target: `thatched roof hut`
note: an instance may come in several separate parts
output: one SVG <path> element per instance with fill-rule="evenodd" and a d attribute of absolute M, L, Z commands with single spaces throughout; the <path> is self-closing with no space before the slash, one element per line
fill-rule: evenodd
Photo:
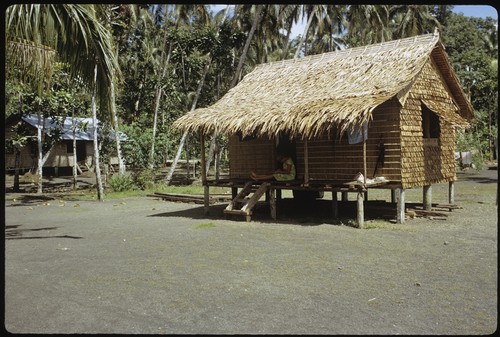
<path fill-rule="evenodd" d="M 450 90 L 453 101 L 442 105 L 437 110 L 449 121 L 464 127 L 473 116 L 471 104 L 467 99 L 447 59 L 446 53 L 437 33 L 435 33 L 377 44 L 266 64 L 259 65 L 221 99 L 210 107 L 197 109 L 178 119 L 173 125 L 185 130 L 206 133 L 220 133 L 250 135 L 274 135 L 281 131 L 285 131 L 293 137 L 299 136 L 310 138 L 329 132 L 335 125 L 341 131 L 370 119 L 374 108 L 394 97 L 403 104 L 411 87 L 430 60 L 440 69 L 442 78 Z M 428 90 L 433 90 L 431 85 Z"/>
<path fill-rule="evenodd" d="M 352 191 L 346 185 L 360 171 L 366 179 L 355 191 L 359 193 L 369 188 L 389 188 L 393 191 L 422 186 L 428 191 L 431 184 L 449 182 L 451 187 L 456 178 L 454 153 L 455 147 L 455 129 L 467 127 L 473 116 L 473 109 L 448 61 L 448 57 L 437 33 L 301 58 L 259 65 L 215 104 L 192 111 L 175 121 L 174 126 L 186 131 L 197 132 L 204 136 L 208 134 L 225 134 L 229 136 L 230 187 L 242 187 L 241 181 L 248 181 L 250 171 L 269 172 L 274 170 L 277 145 L 285 142 L 297 166 L 297 180 L 284 186 L 273 181 L 267 189 L 306 189 L 319 191 L 346 192 Z M 382 178 L 383 183 L 369 186 L 367 177 Z M 361 141 L 351 141 L 352 134 L 362 136 Z M 205 186 L 221 182 L 212 183 L 203 178 Z M 204 147 L 202 138 L 202 162 L 204 162 Z M 404 197 L 400 197 L 398 202 L 404 204 Z M 405 216 L 398 213 L 398 221 Z"/>

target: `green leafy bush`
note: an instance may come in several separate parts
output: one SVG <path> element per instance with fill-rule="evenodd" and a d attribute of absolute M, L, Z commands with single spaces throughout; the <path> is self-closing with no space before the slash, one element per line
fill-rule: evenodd
<path fill-rule="evenodd" d="M 155 183 L 155 175 L 154 170 L 150 169 L 142 169 L 135 174 L 135 177 L 134 182 L 137 187 L 142 190 L 150 189 L 150 188 L 154 187 Z"/>
<path fill-rule="evenodd" d="M 134 183 L 131 174 L 127 173 L 123 173 L 125 174 L 117 174 L 110 177 L 108 181 L 109 184 L 113 190 L 113 191 L 118 192 L 127 191 L 133 189 L 134 185 Z"/>

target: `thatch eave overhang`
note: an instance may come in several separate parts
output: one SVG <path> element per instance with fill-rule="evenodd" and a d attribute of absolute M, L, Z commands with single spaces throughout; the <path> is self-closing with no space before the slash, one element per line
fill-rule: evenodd
<path fill-rule="evenodd" d="M 454 70 L 449 61 L 448 56 L 442 43 L 438 42 L 432 51 L 431 56 L 435 64 L 439 67 L 442 77 L 446 84 L 450 89 L 457 106 L 458 106 L 458 114 L 464 119 L 470 122 L 474 119 L 474 110 L 470 101 L 467 97 Z"/>
<path fill-rule="evenodd" d="M 284 131 L 293 138 L 315 138 L 335 128 L 342 133 L 349 128 L 357 126 L 370 119 L 372 111 L 381 104 L 395 97 L 403 104 L 411 87 L 427 62 L 432 58 L 439 64 L 446 62 L 443 77 L 451 91 L 462 118 L 455 121 L 462 125 L 462 119 L 466 119 L 473 114 L 469 104 L 439 42 L 439 35 L 435 33 L 363 47 L 349 49 L 301 58 L 259 65 L 216 103 L 206 108 L 197 109 L 186 114 L 174 123 L 174 127 L 193 132 L 249 135 L 270 137 Z"/>

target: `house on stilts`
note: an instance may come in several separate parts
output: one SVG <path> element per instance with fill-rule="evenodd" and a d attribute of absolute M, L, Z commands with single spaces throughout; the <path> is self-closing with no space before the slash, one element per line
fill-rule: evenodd
<path fill-rule="evenodd" d="M 209 210 L 209 186 L 232 186 L 233 199 L 224 212 L 231 214 L 243 214 L 249 222 L 252 214 L 252 208 L 263 194 L 267 192 L 272 218 L 277 219 L 276 196 L 284 190 L 332 192 L 333 217 L 337 215 L 337 193 L 357 193 L 357 223 L 362 228 L 364 219 L 363 207 L 365 192 L 370 189 L 391 189 L 392 200 L 397 203 L 396 218 L 398 223 L 403 223 L 405 218 L 405 189 L 423 187 L 423 204 L 427 210 L 431 207 L 431 185 L 439 183 L 449 183 L 451 204 L 456 179 L 455 142 L 457 128 L 467 128 L 473 117 L 473 109 L 450 64 L 437 30 L 435 33 L 300 58 L 259 65 L 215 104 L 189 112 L 175 121 L 174 126 L 182 130 L 199 134 L 201 138 L 202 168 L 205 161 L 205 140 L 207 135 L 224 134 L 228 135 L 229 180 L 209 180 L 202 172 L 202 180 L 205 187 L 205 212 Z M 279 147 L 286 150 L 294 159 L 297 171 L 296 180 L 284 182 L 270 181 L 264 183 L 252 181 L 249 177 L 250 171 L 269 172 L 276 170 L 276 154 Z M 358 172 L 362 173 L 363 179 L 352 179 Z"/>
<path fill-rule="evenodd" d="M 41 114 L 40 121 L 37 114 L 17 114 L 7 117 L 5 123 L 5 139 L 8 140 L 16 135 L 15 127 L 22 125 L 27 129 L 27 137 L 34 140 L 20 148 L 17 155 L 11 148 L 6 151 L 4 163 L 6 172 L 16 170 L 25 171 L 34 169 L 38 165 L 37 160 L 38 155 L 36 141 L 37 129 L 41 129 L 47 136 L 58 134 L 57 139 L 49 150 L 44 155 L 48 156 L 43 165 L 43 168 L 54 172 L 56 176 L 65 169 L 69 169 L 74 165 L 75 159 L 79 170 L 93 168 L 94 166 L 94 158 L 93 135 L 94 127 L 92 118 L 72 117 L 54 116 L 56 117 L 44 117 Z M 118 159 L 116 155 L 112 155 L 109 159 L 109 165 L 118 165 Z M 103 137 L 102 124 L 98 120 L 98 129 L 97 131 L 99 140 Z M 118 136 L 120 141 L 126 141 L 127 137 L 123 132 L 119 132 Z M 115 140 L 115 133 L 111 132 L 106 135 L 111 140 Z M 73 141 L 75 141 L 76 148 L 73 147 Z"/>

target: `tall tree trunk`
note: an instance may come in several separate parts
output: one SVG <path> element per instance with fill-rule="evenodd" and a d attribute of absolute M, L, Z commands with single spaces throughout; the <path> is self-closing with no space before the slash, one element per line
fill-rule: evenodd
<path fill-rule="evenodd" d="M 154 116 L 153 123 L 152 138 L 149 159 L 149 163 L 148 165 L 151 170 L 154 166 L 154 157 L 155 143 L 155 139 L 157 127 L 158 113 L 162 91 L 160 84 L 158 84 L 156 90 L 155 99 L 155 103 Z"/>
<path fill-rule="evenodd" d="M 209 147 L 209 152 L 208 154 L 206 163 L 205 168 L 201 168 L 201 169 L 205 169 L 205 176 L 207 176 L 212 160 L 214 156 L 214 152 L 216 148 L 216 142 L 218 137 L 217 133 L 214 133 Z M 223 16 L 219 25 L 222 25 L 227 17 L 230 5 L 226 5 L 226 7 Z M 217 90 L 217 99 L 219 95 L 219 90 Z M 218 89 L 220 84 L 218 80 Z M 229 87 L 230 90 L 233 87 Z"/>
<path fill-rule="evenodd" d="M 176 167 L 181 155 L 185 142 L 187 135 L 187 131 L 185 131 L 182 136 L 180 141 L 178 150 L 165 181 L 166 184 L 169 185 L 173 176 Z M 202 88 L 211 63 L 211 56 L 209 52 L 208 58 L 205 65 L 204 71 L 201 78 L 194 98 L 190 112 L 193 111 L 196 107 L 198 99 L 201 93 Z"/>
<path fill-rule="evenodd" d="M 286 41 L 286 42 L 282 55 L 281 60 L 285 60 L 288 53 L 289 45 L 290 43 L 291 27 L 290 25 L 287 30 Z"/>
<path fill-rule="evenodd" d="M 302 46 L 305 42 L 307 38 L 308 31 L 313 19 L 314 15 L 312 12 L 308 19 L 306 26 L 304 28 L 303 35 L 302 35 L 298 46 L 296 52 L 294 56 L 294 58 L 297 58 L 299 56 Z"/>
<path fill-rule="evenodd" d="M 14 179 L 13 192 L 19 192 L 20 190 L 19 172 L 20 160 L 20 150 L 17 145 L 16 147 L 15 145 L 14 153 L 15 151 L 15 164 Z"/>
<path fill-rule="evenodd" d="M 104 194 L 101 175 L 99 155 L 98 138 L 97 112 L 96 100 L 97 90 L 97 63 L 94 69 L 94 77 L 92 99 L 92 108 L 93 130 L 93 137 L 94 159 L 95 169 L 98 198 L 98 200 L 103 201 L 104 199 Z"/>
<path fill-rule="evenodd" d="M 184 132 L 182 136 L 180 141 L 178 150 L 175 157 L 165 181 L 167 185 L 169 185 L 181 154 L 187 136 L 187 132 Z M 204 72 L 200 80 L 194 100 L 192 104 L 191 111 L 193 111 L 196 107 L 197 101 L 201 92 L 206 76 L 210 67 L 211 62 L 212 58 L 211 53 L 208 53 L 207 57 L 207 61 L 205 67 Z M 219 26 L 222 25 L 227 17 L 230 5 L 226 5 L 224 13 Z M 215 144 L 215 141 L 217 136 L 215 133 L 211 142 Z M 206 168 L 203 167 L 200 169 L 208 171 L 209 163 Z M 232 88 L 233 84 L 230 88 Z"/>
<path fill-rule="evenodd" d="M 41 115 L 39 110 L 37 113 L 38 118 L 37 127 L 37 139 L 38 155 L 37 176 L 37 194 L 42 194 L 42 188 L 43 168 L 43 162 L 42 141 L 42 121 L 44 124 L 44 121 Z"/>
<path fill-rule="evenodd" d="M 74 109 L 73 107 L 72 114 L 72 123 L 73 141 L 72 139 L 73 147 L 73 190 L 77 190 L 77 164 L 78 166 L 77 160 L 77 156 L 76 135 L 76 129 L 74 113 Z"/>
<path fill-rule="evenodd" d="M 164 53 L 165 48 L 162 48 L 161 58 L 160 63 L 161 68 L 162 66 L 161 72 L 156 85 L 156 93 L 154 111 L 154 118 L 152 134 L 152 139 L 149 160 L 149 165 L 148 163 L 149 168 L 154 168 L 154 154 L 156 131 L 157 127 L 158 113 L 159 109 L 162 90 L 162 81 L 166 73 L 167 66 L 168 66 L 171 55 L 172 49 L 172 43 L 170 43 L 169 48 L 167 55 L 166 60 L 165 60 L 165 51 Z M 164 47 L 167 42 L 167 29 L 165 26 L 164 31 Z"/>
<path fill-rule="evenodd" d="M 119 174 L 121 175 L 125 173 L 126 169 L 122 155 L 120 139 L 119 138 L 119 129 L 117 112 L 116 105 L 116 101 L 114 81 L 114 74 L 113 79 L 110 84 L 111 104 L 111 110 L 113 122 L 113 127 L 115 134 L 116 149 L 117 153 L 119 169 Z"/>
<path fill-rule="evenodd" d="M 234 87 L 238 81 L 239 78 L 242 70 L 243 65 L 247 55 L 250 44 L 256 29 L 259 24 L 261 20 L 261 16 L 264 5 L 258 5 L 257 9 L 251 29 L 248 36 L 241 56 L 235 73 L 231 83 L 230 88 Z"/>

